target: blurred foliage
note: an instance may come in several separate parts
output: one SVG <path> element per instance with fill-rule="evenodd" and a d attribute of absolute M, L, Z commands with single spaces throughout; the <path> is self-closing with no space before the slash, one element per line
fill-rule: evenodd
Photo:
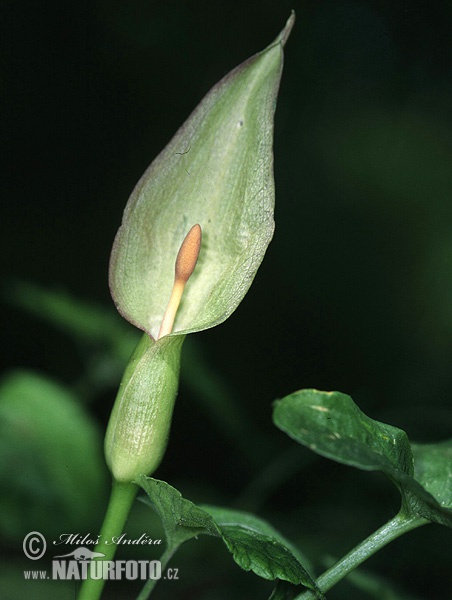
<path fill-rule="evenodd" d="M 6 1 L 2 6 L 3 39 L 1 96 L 3 153 L 8 162 L 2 179 L 1 252 L 8 298 L 2 308 L 2 361 L 7 382 L 13 369 L 24 368 L 37 392 L 50 385 L 55 406 L 39 401 L 44 415 L 73 410 L 77 402 L 90 412 L 74 413 L 84 430 L 104 431 L 126 355 L 133 346 L 134 333 L 114 315 L 107 284 L 108 255 L 128 196 L 143 171 L 216 80 L 275 36 L 294 7 L 298 20 L 286 49 L 285 69 L 276 118 L 275 161 L 277 234 L 247 298 L 225 325 L 187 340 L 183 359 L 184 371 L 168 452 L 157 476 L 173 484 L 192 500 L 256 510 L 302 549 L 320 573 L 325 555 L 340 556 L 398 511 L 398 496 L 380 474 L 355 472 L 297 448 L 271 425 L 271 401 L 301 388 L 339 389 L 351 395 L 366 414 L 406 430 L 411 440 L 432 443 L 451 436 L 452 264 L 451 146 L 452 118 L 451 38 L 452 10 L 449 1 L 300 0 L 230 3 L 224 2 L 99 0 L 69 4 L 52 1 L 40 4 Z M 14 428 L 2 433 L 2 440 L 29 469 L 33 483 L 11 467 L 2 482 L 2 504 L 17 511 L 3 521 L 38 528 L 53 516 L 52 529 L 63 532 L 69 527 L 66 492 L 80 479 L 68 477 L 56 493 L 51 473 L 63 464 L 46 443 L 45 424 L 38 417 L 35 430 L 44 432 L 33 456 L 26 435 L 12 441 Z M 434 526 L 411 532 L 371 559 L 362 569 L 396 583 L 392 597 L 437 600 L 450 585 L 450 531 Z M 241 571 L 208 539 L 184 546 L 173 560 L 182 575 L 179 582 L 161 582 L 155 598 L 214 600 L 270 596 L 271 585 Z M 2 598 L 48 598 L 51 588 L 24 581 L 22 570 L 31 567 L 22 555 L 21 539 L 3 536 Z M 329 599 L 374 598 L 377 585 L 356 579 L 332 589 Z M 153 536 L 159 526 L 136 505 L 129 523 L 142 534 L 144 517 Z M 63 457 L 70 451 L 63 424 L 51 439 Z M 130 598 L 132 586 L 110 584 L 105 597 Z M 29 423 L 34 394 L 22 406 L 11 401 L 16 414 Z M 92 502 L 92 519 L 100 523 L 105 501 Z M 78 489 L 79 507 L 86 506 L 94 487 Z M 82 457 L 95 438 L 86 433 L 78 437 Z M 65 510 L 53 511 L 45 502 L 51 492 Z M 38 283 L 39 288 L 12 287 L 12 280 Z M 96 304 L 97 317 L 91 320 L 85 309 Z M 67 598 L 73 598 L 73 584 L 67 584 Z"/>
<path fill-rule="evenodd" d="M 70 529 L 88 528 L 96 523 L 92 518 L 92 503 L 104 503 L 106 472 L 101 452 L 102 442 L 101 433 L 78 403 L 75 397 L 63 387 L 37 374 L 26 371 L 17 371 L 7 375 L 0 384 L 0 478 L 2 490 L 1 496 L 0 527 L 2 538 L 9 540 L 18 540 L 37 527 L 50 536 L 57 536 L 62 522 Z"/>

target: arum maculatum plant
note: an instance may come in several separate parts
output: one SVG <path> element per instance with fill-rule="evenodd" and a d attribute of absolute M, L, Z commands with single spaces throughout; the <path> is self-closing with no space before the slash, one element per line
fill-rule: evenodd
<path fill-rule="evenodd" d="M 231 315 L 245 296 L 261 263 L 274 232 L 273 121 L 283 64 L 283 49 L 294 22 L 293 13 L 285 27 L 270 46 L 237 67 L 215 85 L 140 179 L 127 204 L 112 250 L 109 275 L 110 290 L 118 311 L 143 334 L 125 370 L 106 433 L 105 456 L 113 478 L 112 494 L 97 548 L 106 560 L 113 558 L 115 545 L 104 542 L 120 534 L 139 486 L 143 488 L 162 519 L 166 534 L 166 549 L 161 561 L 164 566 L 182 542 L 203 533 L 221 537 L 239 565 L 267 579 L 280 579 L 307 586 L 317 594 L 317 588 L 286 540 L 267 524 L 250 515 L 208 507 L 201 509 L 185 499 L 172 487 L 149 477 L 159 466 L 166 448 L 177 389 L 182 346 L 186 335 L 219 325 Z M 79 599 L 99 598 L 103 586 L 103 580 L 87 579 L 81 589 Z M 150 579 L 139 598 L 148 596 L 156 581 Z"/>
<path fill-rule="evenodd" d="M 202 534 L 220 538 L 241 568 L 276 582 L 270 600 L 305 600 L 318 599 L 370 556 L 401 535 L 429 522 L 452 527 L 452 440 L 431 444 L 412 444 L 403 430 L 371 419 L 345 393 L 300 390 L 274 403 L 273 423 L 295 441 L 322 456 L 365 471 L 382 471 L 399 490 L 402 502 L 398 514 L 331 566 L 315 581 L 307 571 L 299 551 L 268 523 L 250 514 L 227 508 L 194 505 L 167 483 L 151 477 L 162 461 L 167 444 L 178 385 L 182 345 L 187 335 L 216 326 L 227 319 L 246 295 L 274 232 L 273 120 L 283 61 L 283 48 L 293 25 L 293 14 L 276 40 L 265 49 L 240 65 L 215 85 L 141 178 L 128 201 L 112 250 L 109 276 L 112 295 L 120 314 L 143 333 L 123 375 L 106 434 L 105 457 L 113 478 L 112 493 L 96 551 L 103 553 L 102 560 L 112 559 L 116 546 L 111 540 L 122 533 L 131 506 L 140 487 L 146 493 L 145 502 L 152 507 L 162 521 L 166 545 L 160 560 L 163 570 L 181 544 Z M 88 578 L 82 584 L 79 600 L 98 600 L 105 580 Z M 147 580 L 137 600 L 146 600 L 154 587 L 156 579 Z"/>

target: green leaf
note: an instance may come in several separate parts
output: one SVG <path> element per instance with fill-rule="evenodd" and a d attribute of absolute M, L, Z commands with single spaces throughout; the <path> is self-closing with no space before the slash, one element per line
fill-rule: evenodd
<path fill-rule="evenodd" d="M 317 453 L 347 465 L 367 470 L 382 470 L 390 476 L 398 478 L 400 473 L 413 474 L 413 459 L 409 442 L 405 432 L 397 428 L 376 421 L 366 416 L 358 407 L 349 396 L 338 392 L 325 392 L 309 389 L 296 392 L 275 403 L 273 417 L 275 425 L 284 431 L 291 437 Z"/>
<path fill-rule="evenodd" d="M 283 61 L 283 48 L 295 20 L 292 15 L 283 31 L 271 45 L 242 64 L 227 75 L 211 90 L 148 169 L 136 186 L 125 209 L 121 226 L 115 239 L 110 264 L 110 287 L 117 308 L 127 320 L 156 338 L 173 285 L 175 260 L 182 241 L 191 227 L 198 222 L 203 229 L 203 241 L 197 267 L 189 281 L 175 321 L 174 332 L 183 334 L 212 327 L 222 322 L 235 310 L 250 286 L 273 234 L 274 187 L 273 174 L 273 120 Z"/>
<path fill-rule="evenodd" d="M 210 506 L 197 506 L 185 498 L 174 488 L 165 482 L 144 476 L 137 479 L 137 483 L 142 487 L 148 497 L 145 501 L 154 507 L 161 519 L 166 534 L 168 548 L 174 549 L 184 542 L 201 534 L 209 535 L 221 538 L 239 566 L 245 570 L 252 571 L 260 577 L 271 580 L 282 579 L 297 585 L 302 584 L 322 596 L 315 586 L 314 582 L 300 562 L 297 550 L 278 532 L 263 520 L 244 512 Z"/>
<path fill-rule="evenodd" d="M 59 535 L 65 530 L 79 530 L 90 526 L 91 520 L 97 518 L 92 506 L 98 504 L 107 491 L 107 478 L 101 451 L 102 445 L 100 433 L 73 395 L 62 386 L 38 374 L 27 371 L 18 371 L 5 376 L 0 385 L 0 479 L 2 488 L 0 496 L 0 528 L 4 536 L 17 538 L 32 530 L 41 528 L 52 534 Z"/>
<path fill-rule="evenodd" d="M 422 496 L 422 506 L 416 508 L 425 518 L 438 523 L 452 527 L 452 439 L 443 442 L 432 444 L 412 444 L 415 463 L 415 478 L 431 496 Z"/>
<path fill-rule="evenodd" d="M 300 390 L 275 403 L 273 417 L 275 425 L 295 440 L 321 455 L 341 463 L 366 470 L 381 470 L 394 482 L 402 494 L 404 512 L 413 517 L 419 517 L 452 527 L 452 500 L 451 441 L 436 444 L 411 446 L 405 432 L 395 427 L 371 419 L 362 412 L 349 396 L 338 392 L 326 392 L 315 390 Z"/>
<path fill-rule="evenodd" d="M 428 490 L 441 506 L 448 508 L 452 508 L 452 439 L 440 443 L 430 444 L 412 444 L 412 447 L 415 459 L 415 478 Z"/>
<path fill-rule="evenodd" d="M 314 582 L 297 557 L 297 550 L 277 531 L 265 521 L 250 514 L 240 511 L 210 506 L 202 506 L 211 515 L 221 532 L 222 538 L 237 564 L 246 571 L 251 571 L 265 579 L 273 580 L 280 579 L 296 585 L 301 584 L 310 589 L 318 592 L 320 599 L 322 595 L 317 590 Z"/>
<path fill-rule="evenodd" d="M 216 536 L 220 534 L 213 520 L 208 513 L 183 497 L 179 491 L 165 482 L 141 475 L 137 482 L 148 495 L 144 501 L 154 507 L 160 518 L 166 534 L 168 548 L 176 548 L 184 542 L 201 534 Z"/>

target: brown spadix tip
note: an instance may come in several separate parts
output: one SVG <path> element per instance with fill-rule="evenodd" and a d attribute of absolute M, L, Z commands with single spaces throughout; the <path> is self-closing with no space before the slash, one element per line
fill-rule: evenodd
<path fill-rule="evenodd" d="M 199 224 L 195 224 L 190 230 L 183 241 L 177 256 L 175 267 L 175 279 L 183 281 L 186 283 L 193 272 L 197 262 L 201 245 L 202 231 Z"/>
<path fill-rule="evenodd" d="M 177 255 L 175 266 L 175 276 L 174 283 L 170 298 L 162 321 L 157 339 L 162 337 L 171 333 L 176 315 L 186 283 L 194 271 L 200 251 L 202 236 L 202 231 L 200 225 L 196 224 L 190 230 L 184 239 Z"/>

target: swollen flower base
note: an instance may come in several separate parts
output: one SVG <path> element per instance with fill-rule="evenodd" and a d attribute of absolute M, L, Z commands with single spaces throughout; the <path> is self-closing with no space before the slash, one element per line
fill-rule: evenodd
<path fill-rule="evenodd" d="M 178 385 L 181 349 L 185 336 L 170 337 L 176 315 L 186 283 L 195 269 L 201 245 L 201 227 L 197 224 L 192 227 L 182 243 L 176 259 L 174 283 L 169 302 L 160 327 L 158 339 L 154 342 L 148 334 L 144 334 L 139 342 L 125 371 L 107 430 L 105 445 L 107 463 L 116 481 L 121 482 L 133 482 L 139 475 L 153 473 L 160 463 L 166 448 Z"/>

